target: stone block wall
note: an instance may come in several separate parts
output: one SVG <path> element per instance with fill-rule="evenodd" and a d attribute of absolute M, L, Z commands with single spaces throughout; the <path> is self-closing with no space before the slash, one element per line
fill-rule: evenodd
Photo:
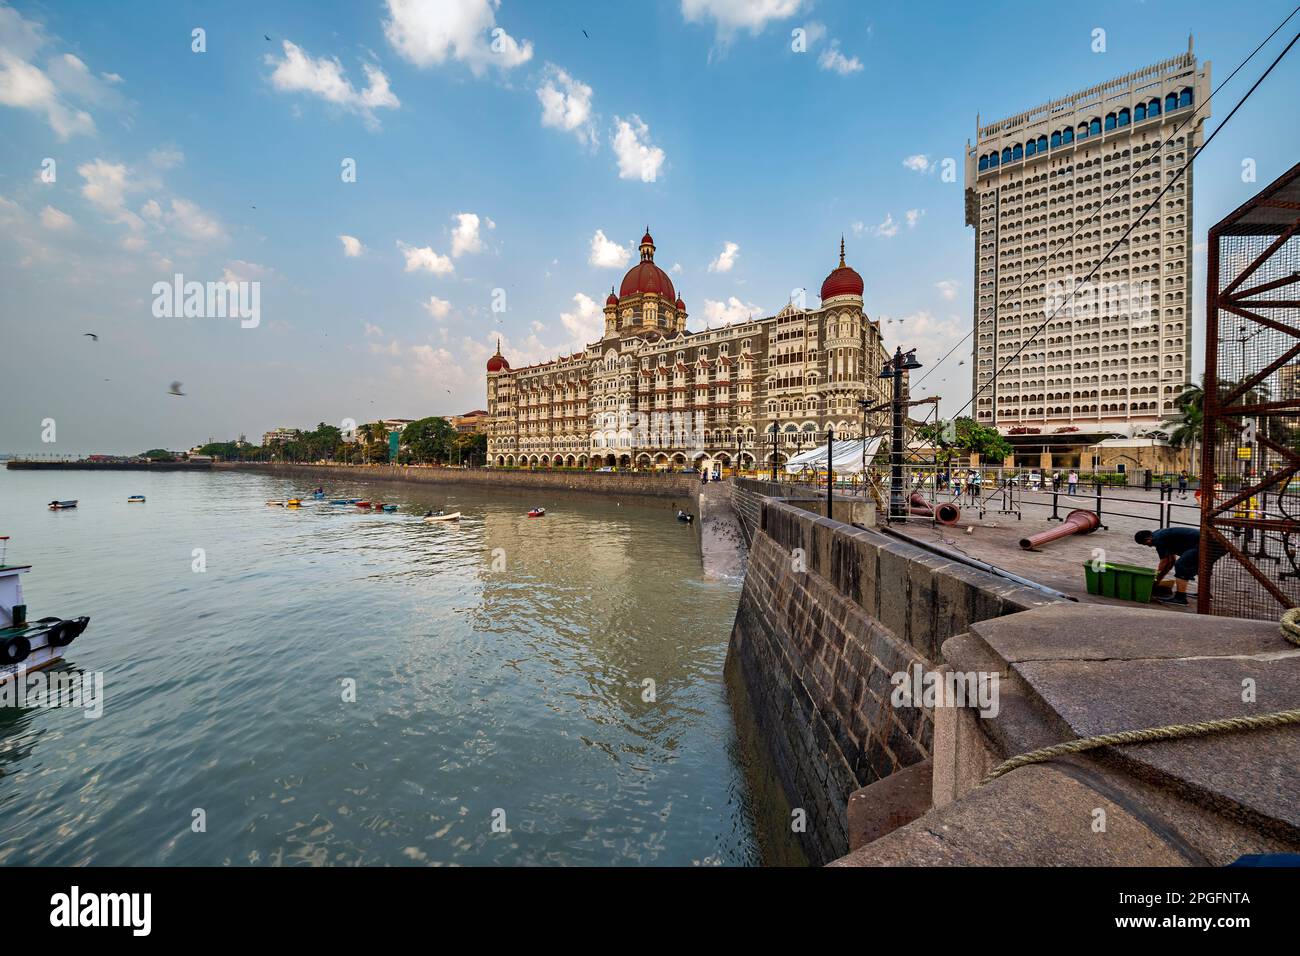
<path fill-rule="evenodd" d="M 826 863 L 848 852 L 847 802 L 853 792 L 931 756 L 934 715 L 920 708 L 891 706 L 891 675 L 920 667 L 929 670 L 940 665 L 942 641 L 967 629 L 971 622 L 1053 602 L 1041 593 L 874 531 L 831 520 L 789 502 L 765 498 L 750 549 L 747 573 L 729 647 L 729 668 L 738 665 L 751 712 L 791 808 L 806 812 L 807 831 L 799 837 L 805 853 L 814 863 Z"/>

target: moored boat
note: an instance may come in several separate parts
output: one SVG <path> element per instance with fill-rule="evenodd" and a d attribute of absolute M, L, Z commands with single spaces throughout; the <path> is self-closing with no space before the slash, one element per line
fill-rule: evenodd
<path fill-rule="evenodd" d="M 527 513 L 527 516 L 531 518 L 536 518 L 544 516 L 546 512 L 545 508 L 534 508 Z"/>
<path fill-rule="evenodd" d="M 31 565 L 9 566 L 0 557 L 0 685 L 13 680 L 16 675 L 44 668 L 62 659 L 65 648 L 84 631 L 89 622 L 88 616 L 70 619 L 47 617 L 28 624 L 19 575 L 30 571 Z M 7 543 L 8 537 L 1 537 L 0 541 Z"/>
<path fill-rule="evenodd" d="M 128 497 L 127 502 L 130 503 L 145 503 L 146 499 L 144 495 L 133 495 Z"/>
<path fill-rule="evenodd" d="M 371 503 L 368 501 L 355 501 L 354 504 L 359 508 L 367 509 L 371 507 Z"/>
<path fill-rule="evenodd" d="M 73 499 L 71 500 L 55 500 L 50 502 L 48 506 L 50 510 L 63 510 L 76 508 L 79 500 Z"/>
<path fill-rule="evenodd" d="M 396 511 L 398 506 L 395 504 L 386 504 L 382 506 L 382 511 L 391 513 Z"/>
<path fill-rule="evenodd" d="M 458 520 L 461 516 L 461 512 L 458 511 L 453 513 L 445 514 L 441 512 L 426 514 L 423 519 L 426 523 L 439 522 Z"/>

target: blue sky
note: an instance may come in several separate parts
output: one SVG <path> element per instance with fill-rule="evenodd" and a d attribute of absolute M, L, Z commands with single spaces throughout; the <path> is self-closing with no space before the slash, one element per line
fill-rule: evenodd
<path fill-rule="evenodd" d="M 849 262 L 865 276 L 867 313 L 886 317 L 887 344 L 918 345 L 930 364 L 970 329 L 972 230 L 963 224 L 962 182 L 943 182 L 938 166 L 974 136 L 976 113 L 989 121 L 1186 50 L 1189 31 L 1216 84 L 1290 12 L 1291 3 L 896 4 L 810 0 L 685 0 L 621 3 L 360 0 L 347 3 L 0 3 L 0 330 L 5 358 L 0 452 L 136 451 L 325 421 L 457 413 L 484 405 L 484 364 L 498 336 L 515 366 L 573 351 L 600 333 L 603 296 L 620 280 L 648 223 L 697 328 L 779 309 L 794 288 L 818 289 L 846 236 Z M 1300 52 L 1293 52 L 1196 163 L 1194 196 L 1197 371 L 1206 229 L 1300 158 Z M 252 329 L 230 319 L 154 317 L 152 286 L 180 272 L 189 281 L 260 281 L 260 323 Z M 1299 16 L 1214 100 L 1211 130 L 1300 25 Z M 926 381 L 952 411 L 970 396 L 964 347 Z M 41 443 L 44 419 L 56 420 L 57 442 Z M 1242 182 L 1242 160 L 1255 160 L 1258 182 Z M 1095 28 L 1106 30 L 1106 52 L 1092 52 Z M 193 29 L 205 30 L 206 52 L 193 52 Z M 807 52 L 794 52 L 792 30 L 804 30 Z M 343 182 L 344 160 L 356 161 L 356 182 Z M 55 160 L 54 182 L 41 179 L 44 160 Z"/>

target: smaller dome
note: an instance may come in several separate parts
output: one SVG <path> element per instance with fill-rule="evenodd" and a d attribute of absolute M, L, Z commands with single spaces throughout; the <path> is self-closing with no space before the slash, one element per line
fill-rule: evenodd
<path fill-rule="evenodd" d="M 820 295 L 823 301 L 838 296 L 848 295 L 861 297 L 864 290 L 864 282 L 860 275 L 853 268 L 846 265 L 844 255 L 844 242 L 842 237 L 840 260 L 839 266 L 830 273 L 822 284 Z"/>
<path fill-rule="evenodd" d="M 498 340 L 497 350 L 495 354 L 488 359 L 487 366 L 487 372 L 492 373 L 510 369 L 509 363 L 501 353 L 500 348 L 500 340 Z"/>
<path fill-rule="evenodd" d="M 619 303 L 619 298 L 611 288 L 611 292 L 606 300 L 606 306 L 617 306 Z"/>
<path fill-rule="evenodd" d="M 675 303 L 675 308 L 679 311 L 685 311 L 686 307 L 684 302 L 679 295 Z"/>
<path fill-rule="evenodd" d="M 646 244 L 654 245 L 654 242 L 649 232 L 648 227 L 641 241 L 642 246 Z"/>

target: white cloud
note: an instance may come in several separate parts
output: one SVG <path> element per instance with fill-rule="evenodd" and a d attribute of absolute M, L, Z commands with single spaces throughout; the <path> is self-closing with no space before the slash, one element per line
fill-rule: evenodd
<path fill-rule="evenodd" d="M 419 67 L 443 64 L 449 59 L 466 64 L 476 76 L 482 75 L 489 63 L 504 69 L 512 69 L 530 60 L 533 52 L 532 41 L 519 42 L 496 24 L 495 12 L 500 0 L 387 0 L 389 18 L 383 23 L 385 37 L 400 56 Z"/>
<path fill-rule="evenodd" d="M 858 220 L 851 223 L 851 227 L 853 234 L 857 237 L 862 236 L 865 230 L 865 225 L 862 221 Z"/>
<path fill-rule="evenodd" d="M 552 64 L 547 64 L 542 83 L 536 91 L 538 98 L 542 105 L 542 125 L 571 132 L 585 145 L 594 145 L 596 136 L 591 104 L 593 92 L 591 87 L 576 80 L 564 70 Z"/>
<path fill-rule="evenodd" d="M 91 74 L 80 59 L 70 54 L 52 57 L 47 64 L 48 74 L 31 60 L 51 42 L 40 23 L 27 20 L 9 6 L 0 6 L 0 105 L 21 109 L 43 116 L 61 142 L 74 135 L 94 133 L 96 124 L 90 114 L 72 103 L 71 98 L 93 103 L 108 103 L 116 100 L 102 83 Z"/>
<path fill-rule="evenodd" d="M 904 158 L 902 165 L 911 170 L 919 172 L 928 172 L 934 165 L 926 154 L 913 154 Z"/>
<path fill-rule="evenodd" d="M 131 181 L 127 167 L 123 164 L 116 164 L 97 158 L 91 162 L 78 166 L 77 171 L 85 181 L 81 189 L 82 196 L 105 215 L 112 222 L 126 224 L 133 232 L 144 228 L 144 222 L 137 215 L 126 208 L 126 194 L 139 188 L 138 184 Z"/>
<path fill-rule="evenodd" d="M 908 209 L 905 214 L 906 221 L 909 228 L 914 228 L 925 213 L 924 209 Z"/>
<path fill-rule="evenodd" d="M 171 220 L 170 225 L 182 238 L 204 242 L 215 242 L 224 240 L 225 232 L 220 222 L 215 217 L 201 209 L 198 205 L 186 199 L 175 198 L 170 201 Z"/>
<path fill-rule="evenodd" d="M 591 240 L 588 263 L 591 265 L 604 268 L 618 268 L 626 266 L 631 258 L 631 250 L 621 246 L 606 237 L 602 230 L 598 229 Z"/>
<path fill-rule="evenodd" d="M 376 335 L 382 336 L 385 332 L 382 328 L 367 321 L 364 323 L 365 335 L 369 336 Z"/>
<path fill-rule="evenodd" d="M 708 267 L 709 272 L 729 272 L 733 267 L 739 252 L 739 247 L 737 243 L 726 241 L 723 250 L 719 255 Z"/>
<path fill-rule="evenodd" d="M 755 35 L 761 32 L 769 22 L 788 18 L 799 12 L 803 5 L 803 0 L 681 0 L 682 17 L 689 22 L 702 22 L 709 20 L 715 21 L 718 38 L 725 41 L 738 31 L 744 29 Z"/>
<path fill-rule="evenodd" d="M 680 263 L 674 261 L 674 263 L 669 271 L 675 274 L 680 274 L 683 272 L 683 268 Z"/>
<path fill-rule="evenodd" d="M 74 224 L 73 219 L 65 213 L 50 205 L 45 205 L 40 214 L 40 222 L 48 229 L 57 231 L 71 228 Z"/>
<path fill-rule="evenodd" d="M 184 163 L 184 154 L 179 148 L 173 145 L 167 145 L 149 152 L 149 161 L 157 170 L 168 170 L 176 167 Z"/>
<path fill-rule="evenodd" d="M 481 219 L 476 213 L 458 213 L 453 218 L 458 222 L 452 234 L 451 257 L 456 258 L 468 253 L 476 253 L 482 251 L 483 245 L 479 231 L 481 225 L 485 225 L 489 229 L 495 229 L 495 223 L 489 218 L 485 217 Z"/>
<path fill-rule="evenodd" d="M 365 248 L 362 242 L 355 237 L 348 235 L 339 235 L 337 238 L 342 242 L 345 257 L 357 257 L 361 256 Z"/>
<path fill-rule="evenodd" d="M 890 238 L 896 235 L 899 229 L 899 224 L 892 219 L 892 214 L 887 214 L 884 221 L 874 228 L 873 232 L 878 237 Z"/>
<path fill-rule="evenodd" d="M 561 313 L 560 318 L 562 324 L 573 337 L 574 351 L 578 347 L 600 338 L 604 331 L 604 320 L 602 310 L 594 300 L 583 293 L 578 293 L 572 296 L 577 308 L 573 311 Z"/>
<path fill-rule="evenodd" d="M 368 125 L 376 126 L 378 122 L 373 111 L 382 108 L 394 109 L 400 106 L 400 102 L 390 89 L 388 78 L 376 65 L 368 63 L 362 65 L 368 83 L 365 89 L 358 91 L 345 75 L 341 63 L 335 58 L 322 57 L 314 58 L 289 40 L 282 40 L 283 58 L 278 60 L 273 54 L 265 56 L 266 63 L 275 67 L 270 79 L 273 87 L 284 92 L 305 92 L 319 97 L 346 110 L 361 115 Z"/>
<path fill-rule="evenodd" d="M 832 40 L 830 46 L 820 54 L 818 61 L 820 68 L 827 71 L 832 71 L 844 76 L 863 70 L 863 65 L 857 57 L 846 57 L 839 49 L 839 40 Z"/>
<path fill-rule="evenodd" d="M 940 280 L 934 284 L 944 299 L 950 301 L 955 299 L 960 284 L 954 280 Z"/>
<path fill-rule="evenodd" d="M 452 306 L 448 300 L 441 299 L 436 296 L 430 296 L 429 300 L 421 305 L 436 320 L 441 321 L 451 314 Z"/>
<path fill-rule="evenodd" d="M 649 127 L 634 113 L 626 121 L 615 116 L 615 132 L 612 143 L 617 159 L 620 179 L 639 179 L 643 182 L 655 182 L 665 159 L 664 149 L 649 144 Z"/>
<path fill-rule="evenodd" d="M 371 354 L 392 356 L 397 357 L 401 355 L 401 349 L 396 339 L 393 339 L 386 345 L 374 342 L 370 343 L 368 347 Z M 428 345 L 422 348 L 429 349 Z"/>
<path fill-rule="evenodd" d="M 431 272 L 435 275 L 444 276 L 455 271 L 456 267 L 448 257 L 439 255 L 427 246 L 420 247 L 410 246 L 398 239 L 397 248 L 402 250 L 402 255 L 406 257 L 406 272 Z"/>
<path fill-rule="evenodd" d="M 757 305 L 743 302 L 733 295 L 725 301 L 706 299 L 704 305 L 704 316 L 710 325 L 725 325 L 746 321 L 752 317 L 763 315 L 762 309 Z"/>
<path fill-rule="evenodd" d="M 242 260 L 232 260 L 224 267 L 222 281 L 227 282 L 262 281 L 274 278 L 278 275 L 274 269 L 253 262 Z"/>

